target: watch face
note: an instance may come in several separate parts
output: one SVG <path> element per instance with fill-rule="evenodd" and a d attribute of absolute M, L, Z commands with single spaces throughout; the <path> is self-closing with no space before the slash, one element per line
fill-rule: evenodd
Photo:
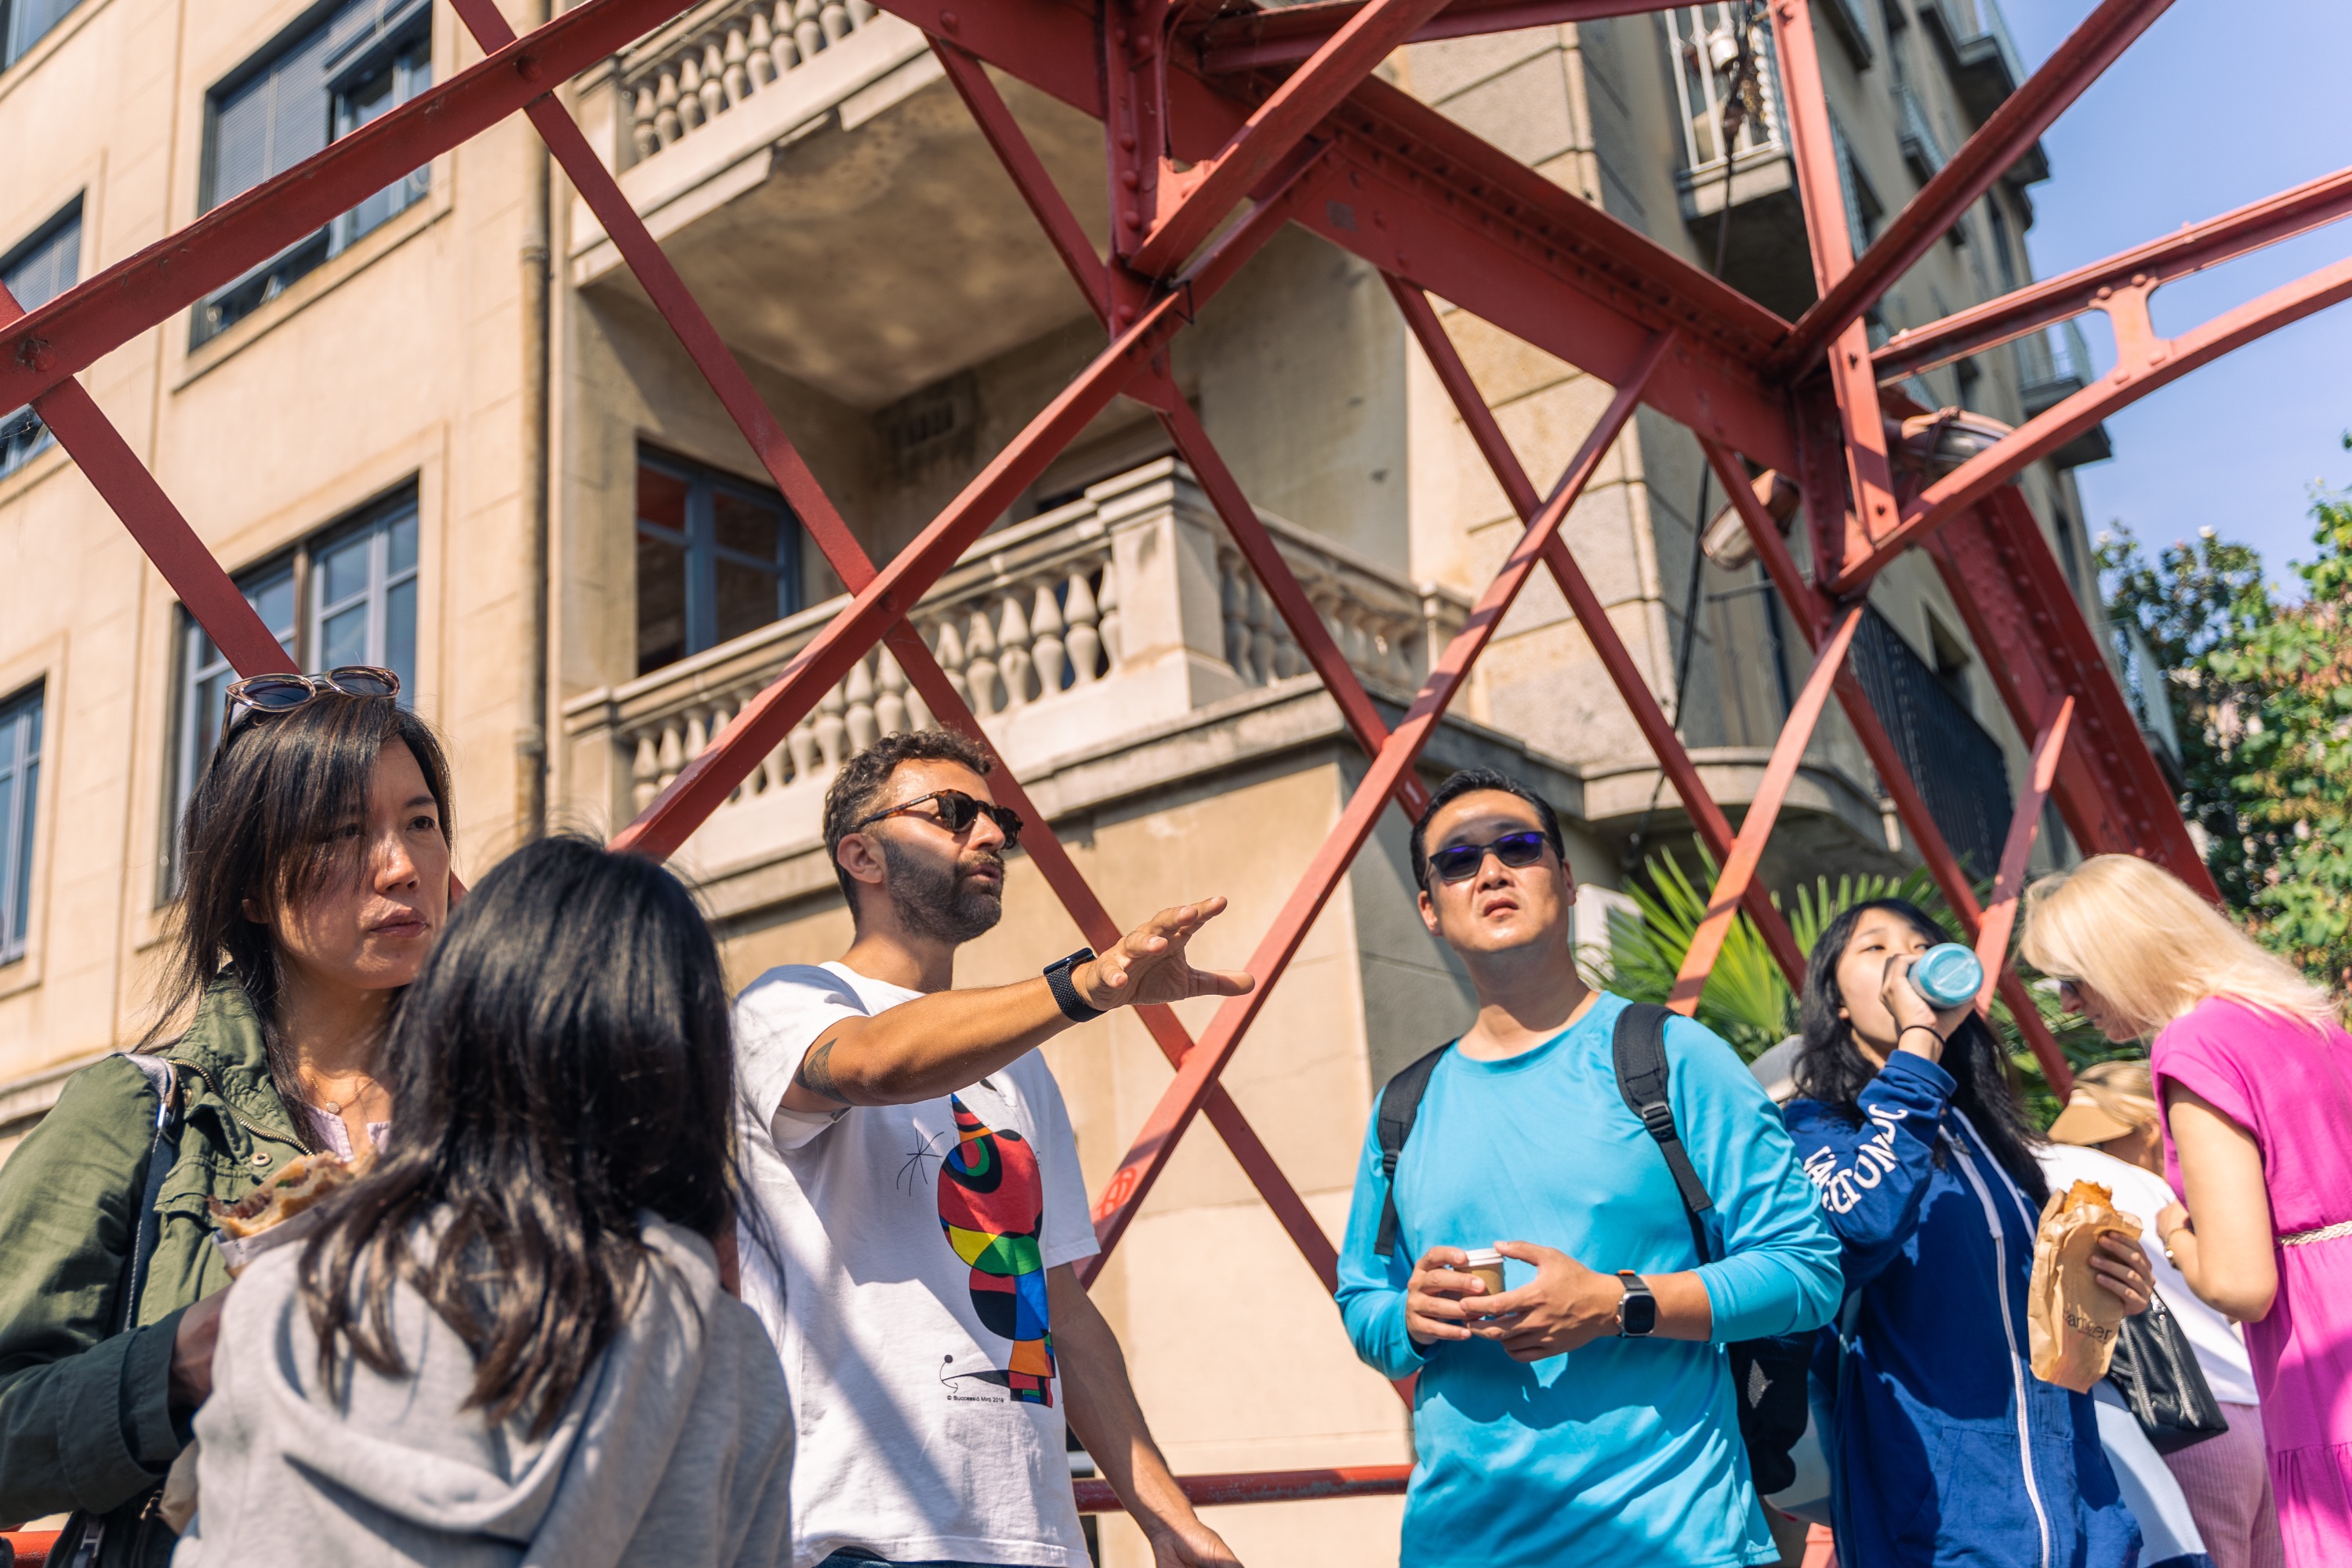
<path fill-rule="evenodd" d="M 1621 1331 L 1627 1336 L 1646 1336 L 1654 1331 L 1656 1318 L 1656 1303 L 1654 1298 L 1644 1289 L 1637 1292 L 1630 1289 L 1620 1305 Z"/>

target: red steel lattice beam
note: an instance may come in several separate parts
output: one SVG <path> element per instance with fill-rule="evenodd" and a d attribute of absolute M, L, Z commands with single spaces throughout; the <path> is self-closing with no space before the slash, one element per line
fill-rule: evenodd
<path fill-rule="evenodd" d="M 1799 331 L 1381 82 L 1361 79 L 1387 44 L 1457 26 L 1465 34 L 1580 11 L 1577 1 L 1377 0 L 1340 15 L 1320 7 L 1223 47 L 1305 48 L 1307 62 L 1286 82 L 1250 74 L 1277 58 L 1244 58 L 1209 42 L 1150 65 L 1168 7 L 1146 38 L 1106 37 L 1111 25 L 1062 0 L 987 0 L 960 19 L 941 0 L 892 0 L 891 8 L 1100 119 L 1108 112 L 1104 65 L 1138 71 L 1156 114 L 1154 141 L 1129 148 L 1197 167 L 1152 190 L 1151 226 L 1130 259 L 1162 273 L 1207 237 L 1244 193 L 1263 199 L 1186 273 L 1161 288 L 1115 266 L 1091 286 L 1069 229 L 1039 212 L 1085 293 L 1110 300 L 1114 341 L 622 836 L 666 854 L 714 807 L 852 661 L 886 641 L 937 713 L 978 728 L 903 616 L 979 531 L 1093 415 L 1123 389 L 1194 436 L 1165 375 L 1164 347 L 1236 268 L 1285 222 L 1298 223 L 1418 287 L 1432 289 L 1618 388 L 1608 412 L 1549 502 L 1504 482 L 1529 524 L 1517 549 L 1398 728 L 1384 738 L 1333 684 L 1374 765 L 1259 951 L 1258 991 L 1227 1005 L 1197 1047 L 1155 1028 L 1177 1078 L 1097 1210 L 1107 1252 L 1195 1113 L 1217 1117 L 1216 1077 L 1392 793 L 1410 796 L 1412 763 L 1538 558 L 1576 598 L 1561 518 L 1639 400 L 1760 462 L 1801 472 L 1818 522 L 1840 510 L 1778 376 L 1801 361 L 1809 334 L 1843 348 L 1843 321 L 1906 265 L 2161 7 L 2155 0 L 2110 0 L 1855 268 L 1836 220 L 1834 169 L 1806 0 L 1775 7 L 1824 306 Z M 283 662 L 254 641 L 244 601 L 72 377 L 98 357 L 520 106 L 566 145 L 558 155 L 589 156 L 570 120 L 544 100 L 551 87 L 681 8 L 676 0 L 593 0 L 29 315 L 8 323 L 0 353 L 0 405 L 34 401 L 219 645 L 243 665 Z M 2147 323 L 2146 296 L 2160 278 L 2183 271 L 2193 244 L 2142 247 L 2150 265 L 2102 303 L 2117 321 L 2126 361 L 2105 380 L 1884 519 L 1884 439 L 1867 352 L 1832 355 L 1832 384 L 1860 506 L 1832 574 L 1850 592 L 1906 544 L 1927 540 L 1981 647 L 2000 616 L 2032 616 L 2053 655 L 2027 674 L 2003 671 L 2003 699 L 2021 720 L 2038 718 L 2037 779 L 2045 772 L 2072 830 L 2100 846 L 2127 830 L 2161 838 L 2158 855 L 2182 872 L 2180 825 L 2138 773 L 2146 751 L 2090 675 L 2105 673 L 2079 614 L 2053 616 L 2046 550 L 2005 479 L 2110 408 L 2352 292 L 2352 262 L 2308 277 L 2168 343 Z M 821 544 L 855 542 L 762 408 L 730 409 Z M 1277 600 L 1289 575 L 1234 485 L 1217 482 L 1221 511 Z M 2303 192 L 2294 211 L 2217 219 L 2207 257 L 2303 219 L 2331 198 Z M 1053 844 L 1039 862 L 1089 931 L 1108 920 Z M 2103 772 L 2065 744 L 2049 704 L 2094 736 Z M 2000 323 L 1982 316 L 1969 330 L 2015 326 L 2055 296 L 2012 299 Z M 1859 607 L 1848 607 L 1820 662 L 1832 669 Z M 1203 435 L 1191 441 L 1197 465 L 1222 471 Z M 1808 681 L 1809 723 L 1834 677 Z M 694 309 L 672 317 L 694 350 Z M 1784 732 L 1780 751 L 1801 752 L 1802 735 Z"/>
<path fill-rule="evenodd" d="M 1562 538 L 1556 534 L 1544 544 L 1545 560 L 1570 607 L 1712 856 L 1721 866 L 1732 852 L 1734 834 L 1727 818 L 1706 789 L 1678 735 Z M 1540 504 L 1532 483 L 1442 323 L 1423 292 L 1391 277 L 1387 279 L 1392 296 L 1500 486 L 1523 521 L 1532 521 Z M 1765 888 L 1752 884 L 1745 894 L 1745 905 L 1792 987 L 1802 991 L 1805 960 L 1790 930 Z"/>
<path fill-rule="evenodd" d="M 1931 368 L 2094 309 L 2105 296 L 2126 288 L 2160 285 L 2352 216 L 2352 167 L 2347 167 L 2183 230 L 1895 334 L 1874 353 L 1874 365 L 1882 384 Z"/>
<path fill-rule="evenodd" d="M 527 113 L 779 488 L 794 506 L 836 573 L 853 592 L 867 587 L 877 574 L 873 564 L 649 232 L 563 107 L 550 96 L 527 106 Z M 1220 1087 L 1203 1110 L 1327 1289 L 1336 1289 L 1337 1251 L 1239 1109 Z M 1122 933 L 1002 757 L 993 789 L 1033 826 L 1024 839 L 1031 858 L 1091 945 L 1108 949 Z M 994 753 L 994 746 L 918 633 L 902 618 L 885 634 L 884 644 L 935 714 Z M 486 49 L 495 51 L 512 42 L 511 31 L 490 0 L 453 0 L 461 18 Z M 1193 1043 L 1171 1008 L 1138 1008 L 1138 1016 L 1171 1063 L 1180 1062 Z"/>
<path fill-rule="evenodd" d="M 1549 499 L 1424 683 L 1414 703 L 1373 763 L 1247 966 L 1259 984 L 1246 995 L 1227 999 L 1159 1101 L 1095 1207 L 1099 1254 L 1081 1266 L 1081 1278 L 1091 1279 L 1134 1218 L 1193 1116 L 1360 847 L 1397 780 L 1413 765 L 1472 666 L 1494 635 L 1560 522 L 1633 411 L 1647 376 L 1664 357 L 1672 338 L 1661 333 L 1634 377 L 1622 384 Z"/>
<path fill-rule="evenodd" d="M 1901 210 L 1879 237 L 1805 311 L 1769 363 L 1779 374 L 1789 374 L 1806 366 L 1926 254 L 2000 176 L 2028 153 L 2044 131 L 2170 5 L 2172 0 L 2105 0 L 2028 79 L 2018 87 Z M 1829 209 L 1842 221 L 1841 201 Z"/>
<path fill-rule="evenodd" d="M 1895 807 L 1903 827 L 1941 891 L 1966 940 L 1975 942 L 1981 929 L 1982 912 L 1970 880 L 1951 852 L 1895 745 L 1849 665 L 1839 670 L 1835 689 L 1841 707 Z M 1734 456 L 1713 443 L 1702 442 L 1705 454 L 1739 513 L 1769 576 L 1810 647 L 1817 649 L 1830 625 L 1831 612 L 1802 574 Z M 2011 966 L 1996 967 L 1999 993 L 2046 1078 L 2062 1096 L 2072 1089 L 2071 1069 L 2033 1001 Z"/>

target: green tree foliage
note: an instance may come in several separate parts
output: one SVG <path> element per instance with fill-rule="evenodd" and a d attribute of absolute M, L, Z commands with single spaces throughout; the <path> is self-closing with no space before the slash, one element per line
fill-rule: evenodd
<path fill-rule="evenodd" d="M 2293 566 L 2307 589 L 2303 603 L 2282 605 L 2264 588 L 2255 552 L 2204 534 L 2198 544 L 2175 543 L 2149 561 L 2137 540 L 2121 528 L 2101 546 L 2101 565 L 2109 574 L 2111 613 L 2138 623 L 2160 665 L 2184 752 L 2184 810 L 2206 832 L 2209 865 L 2226 900 L 2263 943 L 2297 963 L 2316 982 L 2339 989 L 2352 985 L 2352 493 L 2315 500 L 2315 561 Z"/>

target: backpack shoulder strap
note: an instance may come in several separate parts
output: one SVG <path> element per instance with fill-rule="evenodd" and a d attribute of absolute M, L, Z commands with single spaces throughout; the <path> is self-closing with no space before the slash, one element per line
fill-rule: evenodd
<path fill-rule="evenodd" d="M 1382 1089 L 1376 1113 L 1376 1132 L 1387 1189 L 1374 1248 L 1377 1257 L 1391 1257 L 1399 1218 L 1394 1194 L 1394 1180 L 1401 1153 L 1414 1126 L 1420 1105 L 1439 1059 L 1451 1048 L 1450 1043 L 1424 1055 L 1394 1075 Z"/>
<path fill-rule="evenodd" d="M 1673 1014 L 1664 1006 L 1633 1002 L 1619 1014 L 1612 1037 L 1614 1068 L 1622 1097 L 1662 1152 L 1686 1212 L 1698 1256 L 1705 1262 L 1710 1255 L 1700 1216 L 1713 1206 L 1711 1197 L 1690 1159 L 1675 1123 L 1670 1101 L 1670 1068 L 1664 1047 L 1664 1032 Z"/>
<path fill-rule="evenodd" d="M 160 1222 L 155 1211 L 163 1182 L 176 1160 L 183 1110 L 181 1088 L 175 1066 L 161 1057 L 126 1052 L 123 1058 L 138 1068 L 156 1090 L 159 1101 L 153 1136 L 146 1163 L 123 1296 L 124 1305 L 119 1332 L 135 1327 L 139 1302 L 160 1234 Z"/>

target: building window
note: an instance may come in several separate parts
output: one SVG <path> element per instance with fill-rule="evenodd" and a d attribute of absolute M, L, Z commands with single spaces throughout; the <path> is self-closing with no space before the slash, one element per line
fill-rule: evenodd
<path fill-rule="evenodd" d="M 26 948 L 30 914 L 31 868 L 42 738 L 43 688 L 38 684 L 0 704 L 0 964 L 21 957 Z"/>
<path fill-rule="evenodd" d="M 281 173 L 430 86 L 430 0 L 340 0 L 321 16 L 314 15 L 212 90 L 208 98 L 202 207 L 206 211 Z M 427 194 L 430 170 L 419 169 L 373 195 L 195 306 L 191 344 L 201 344 L 275 298 L 296 280 Z"/>
<path fill-rule="evenodd" d="M 0 0 L 0 40 L 5 40 L 5 53 L 0 55 L 0 68 L 13 65 L 76 5 L 78 0 Z"/>
<path fill-rule="evenodd" d="M 81 205 L 79 198 L 0 260 L 0 283 L 27 313 L 71 288 L 77 280 L 81 238 Z M 29 405 L 0 418 L 0 477 L 15 471 L 50 444 L 53 438 L 45 423 Z"/>
<path fill-rule="evenodd" d="M 664 454 L 641 451 L 637 468 L 635 547 L 637 612 L 637 674 L 643 674 L 765 626 L 800 608 L 799 526 L 776 492 Z"/>
<path fill-rule="evenodd" d="M 1832 142 L 1840 175 L 1841 187 L 1852 250 L 1857 258 L 1864 253 L 1874 237 L 1876 222 L 1884 216 L 1885 207 L 1854 158 L 1848 141 L 1835 116 L 1831 117 Z"/>
<path fill-rule="evenodd" d="M 402 679 L 402 704 L 413 706 L 417 626 L 417 510 L 413 493 L 404 492 L 323 531 L 289 553 L 238 576 L 238 587 L 299 668 L 317 671 L 348 664 L 379 665 L 392 669 Z M 177 841 L 179 815 L 218 739 L 226 689 L 236 674 L 203 628 L 182 611 L 181 668 L 165 884 L 161 896 L 173 897 L 177 886 Z"/>

